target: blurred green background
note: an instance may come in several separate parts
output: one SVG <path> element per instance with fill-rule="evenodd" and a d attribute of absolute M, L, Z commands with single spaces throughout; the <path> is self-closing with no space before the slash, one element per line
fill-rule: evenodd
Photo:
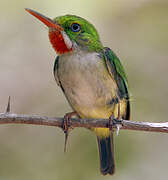
<path fill-rule="evenodd" d="M 132 107 L 132 120 L 141 121 L 162 122 L 167 121 L 168 111 L 167 100 L 168 102 L 168 0 L 158 0 L 69 0 L 50 0 L 46 1 L 42 0 L 31 0 L 27 1 L 19 0 L 0 0 L 0 82 L 1 86 L 0 97 L 0 106 L 1 112 L 5 111 L 8 95 L 12 96 L 12 112 L 26 114 L 34 114 L 52 116 L 62 116 L 67 112 L 71 110 L 67 102 L 60 89 L 56 85 L 53 75 L 53 66 L 56 55 L 49 42 L 47 29 L 44 25 L 24 11 L 25 7 L 34 9 L 52 18 L 60 15 L 69 14 L 73 14 L 78 15 L 87 19 L 95 25 L 100 35 L 103 44 L 113 49 L 115 53 L 119 56 L 128 76 L 130 86 Z M 68 150 L 65 155 L 63 151 L 64 141 L 64 134 L 59 128 L 25 125 L 1 125 L 0 130 L 0 180 L 79 180 L 97 180 L 101 179 L 126 180 L 137 180 L 148 179 L 152 180 L 167 179 L 168 161 L 168 134 L 151 133 L 123 130 L 115 140 L 116 173 L 113 177 L 107 176 L 103 177 L 99 171 L 99 166 L 96 139 L 94 135 L 89 131 L 81 128 L 73 130 L 70 136 L 68 144 Z"/>

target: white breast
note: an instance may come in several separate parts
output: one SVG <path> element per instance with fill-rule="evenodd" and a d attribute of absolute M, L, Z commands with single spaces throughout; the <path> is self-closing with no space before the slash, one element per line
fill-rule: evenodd
<path fill-rule="evenodd" d="M 95 106 L 99 106 L 99 99 L 105 98 L 104 99 L 104 100 L 112 97 L 112 91 L 114 85 L 110 76 L 107 70 L 104 65 L 104 61 L 100 58 L 98 53 L 89 53 L 82 52 L 78 53 L 66 54 L 60 57 L 59 62 L 58 76 L 63 87 L 65 91 L 65 94 L 68 100 L 72 106 L 76 106 L 76 105 L 90 108 Z M 109 81 L 109 83 L 106 82 Z"/>

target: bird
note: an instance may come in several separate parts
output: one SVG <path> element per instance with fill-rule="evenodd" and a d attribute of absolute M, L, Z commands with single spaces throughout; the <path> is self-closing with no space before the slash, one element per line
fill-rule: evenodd
<path fill-rule="evenodd" d="M 83 18 L 75 15 L 67 15 L 59 16 L 53 19 L 47 17 L 38 12 L 31 9 L 25 8 L 25 10 L 45 24 L 49 29 L 48 33 L 51 44 L 58 56 L 56 57 L 54 65 L 54 76 L 57 84 L 62 90 L 73 111 L 72 113 L 67 114 L 66 118 L 76 114 L 80 118 L 110 119 L 112 117 L 130 120 L 130 103 L 127 77 L 124 69 L 119 59 L 111 49 L 103 46 L 96 28 L 90 22 Z M 113 135 L 109 128 L 90 128 L 96 135 L 98 144 L 100 163 L 100 172 L 104 175 L 110 175 L 114 174 L 115 170 L 114 148 Z"/>

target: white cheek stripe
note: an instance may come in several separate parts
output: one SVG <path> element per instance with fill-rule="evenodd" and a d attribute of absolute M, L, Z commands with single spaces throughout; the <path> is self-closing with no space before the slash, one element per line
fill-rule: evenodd
<path fill-rule="evenodd" d="M 64 31 L 61 31 L 61 33 L 64 39 L 64 41 L 68 49 L 71 49 L 72 47 L 72 42 L 68 36 Z"/>

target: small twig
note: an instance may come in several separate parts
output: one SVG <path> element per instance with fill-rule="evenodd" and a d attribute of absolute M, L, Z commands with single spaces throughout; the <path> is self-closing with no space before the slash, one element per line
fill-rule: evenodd
<path fill-rule="evenodd" d="M 34 115 L 22 115 L 10 113 L 1 113 L 0 116 L 0 124 L 28 124 L 37 125 L 54 126 L 62 128 L 62 126 L 63 118 L 55 117 L 50 117 Z M 115 129 L 118 124 L 122 126 L 121 127 L 120 129 L 133 130 L 144 131 L 155 132 L 159 132 L 168 133 L 168 122 L 160 123 L 139 122 L 130 121 L 126 120 L 123 120 L 119 121 L 115 121 L 118 122 L 114 127 Z M 74 127 L 84 127 L 88 128 L 93 127 L 108 127 L 108 124 L 109 120 L 107 119 L 71 119 L 71 126 Z"/>

